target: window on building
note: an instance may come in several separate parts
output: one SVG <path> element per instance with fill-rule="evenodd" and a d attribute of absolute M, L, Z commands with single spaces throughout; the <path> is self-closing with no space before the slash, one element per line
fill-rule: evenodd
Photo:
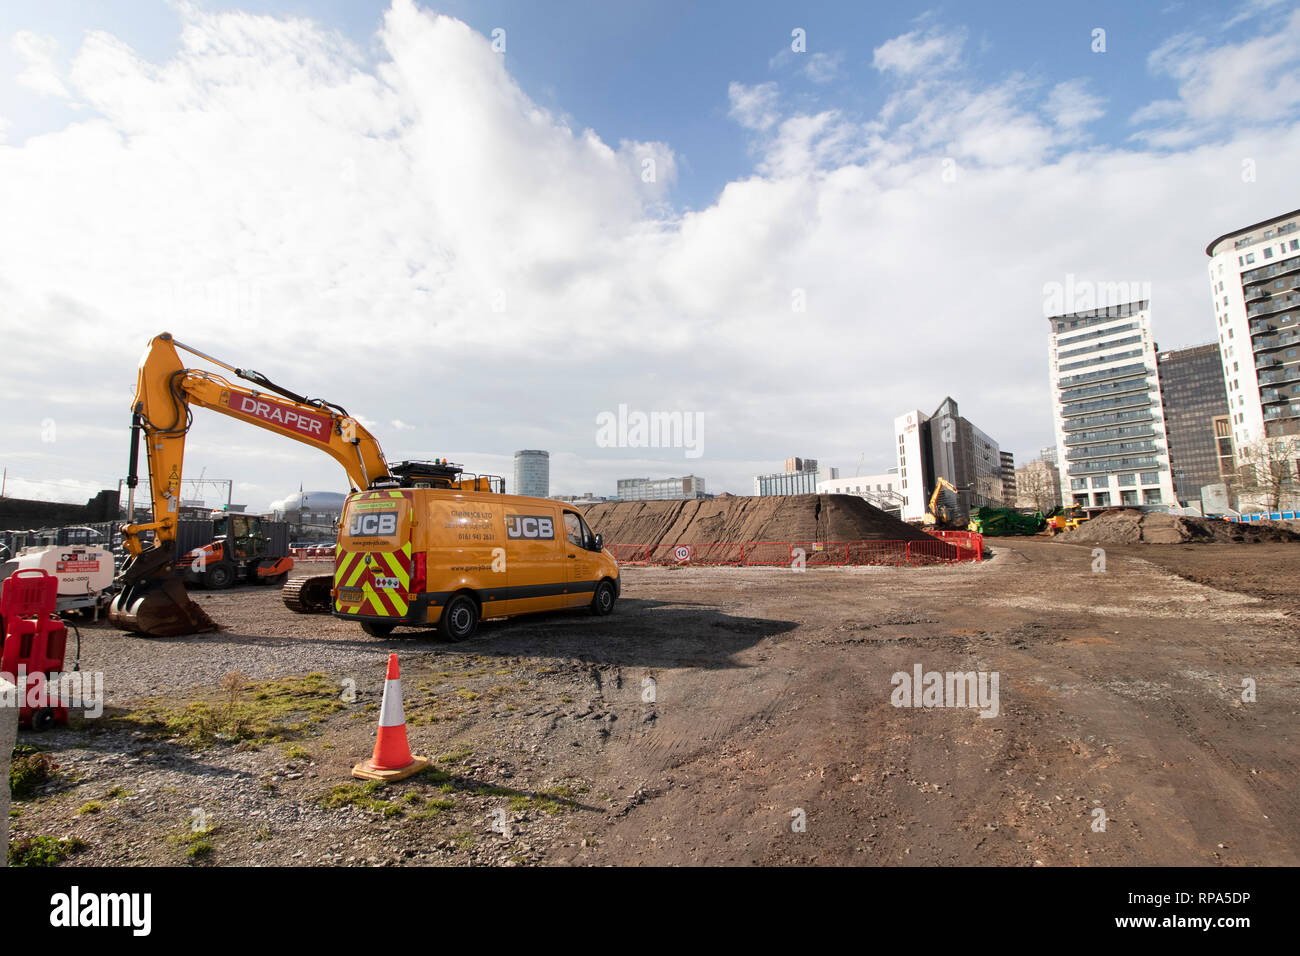
<path fill-rule="evenodd" d="M 1140 477 L 1141 483 L 1145 485 L 1150 484 L 1158 484 L 1159 480 L 1159 476 L 1157 472 L 1143 472 Z"/>
<path fill-rule="evenodd" d="M 1078 495 L 1074 495 L 1074 503 L 1082 507 L 1087 507 L 1089 503 L 1087 494 L 1080 494 Z"/>
<path fill-rule="evenodd" d="M 1246 264 L 1252 264 L 1256 261 L 1253 253 L 1245 255 Z"/>
<path fill-rule="evenodd" d="M 1264 247 L 1263 254 L 1265 259 L 1271 259 L 1273 255 L 1272 247 Z"/>
<path fill-rule="evenodd" d="M 1105 507 L 1110 505 L 1110 492 L 1098 492 L 1093 495 L 1094 501 L 1094 505 L 1098 507 Z"/>
<path fill-rule="evenodd" d="M 1143 489 L 1144 504 L 1162 504 L 1162 495 L 1160 489 L 1157 488 Z"/>
<path fill-rule="evenodd" d="M 1121 504 L 1126 505 L 1138 505 L 1138 494 L 1136 490 L 1131 491 L 1121 491 Z"/>
<path fill-rule="evenodd" d="M 1118 484 L 1121 486 L 1134 486 L 1136 483 L 1136 476 L 1131 473 L 1126 474 L 1122 474 L 1118 476 Z"/>

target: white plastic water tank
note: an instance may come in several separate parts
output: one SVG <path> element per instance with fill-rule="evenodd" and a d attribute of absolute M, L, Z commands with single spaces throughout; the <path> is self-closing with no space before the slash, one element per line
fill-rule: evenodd
<path fill-rule="evenodd" d="M 114 559 L 111 551 L 103 547 L 82 545 L 63 546 L 49 545 L 24 549 L 4 565 L 5 576 L 17 569 L 41 569 L 59 578 L 58 595 L 63 596 L 74 596 L 100 593 L 110 586 L 114 577 Z"/>

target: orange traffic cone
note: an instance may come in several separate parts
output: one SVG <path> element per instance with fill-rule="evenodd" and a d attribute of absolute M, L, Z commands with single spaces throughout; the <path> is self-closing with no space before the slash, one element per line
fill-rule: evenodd
<path fill-rule="evenodd" d="M 375 780 L 387 782 L 404 779 L 418 772 L 428 764 L 428 758 L 411 755 L 407 736 L 402 700 L 398 656 L 390 653 L 380 713 L 377 742 L 371 758 L 354 766 L 352 775 L 360 779 Z"/>

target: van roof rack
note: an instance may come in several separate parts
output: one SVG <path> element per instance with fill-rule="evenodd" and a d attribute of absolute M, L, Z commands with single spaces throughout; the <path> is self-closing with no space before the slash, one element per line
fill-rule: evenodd
<path fill-rule="evenodd" d="M 463 471 L 462 466 L 444 461 L 408 461 L 400 462 L 389 467 L 391 474 L 403 479 L 411 480 L 422 479 L 436 479 L 455 480 Z"/>

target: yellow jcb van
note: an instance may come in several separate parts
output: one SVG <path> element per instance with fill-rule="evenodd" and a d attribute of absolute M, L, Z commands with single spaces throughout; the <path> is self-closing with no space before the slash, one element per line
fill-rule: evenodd
<path fill-rule="evenodd" d="M 491 492 L 488 478 L 459 478 L 452 488 L 444 481 L 420 482 L 417 475 L 412 487 L 374 488 L 349 495 L 340 519 L 332 593 L 334 616 L 358 621 L 366 634 L 386 636 L 398 625 L 436 625 L 442 637 L 456 642 L 472 636 L 480 620 L 567 608 L 589 608 L 594 615 L 609 615 L 621 591 L 618 565 L 576 510 L 557 501 Z"/>

